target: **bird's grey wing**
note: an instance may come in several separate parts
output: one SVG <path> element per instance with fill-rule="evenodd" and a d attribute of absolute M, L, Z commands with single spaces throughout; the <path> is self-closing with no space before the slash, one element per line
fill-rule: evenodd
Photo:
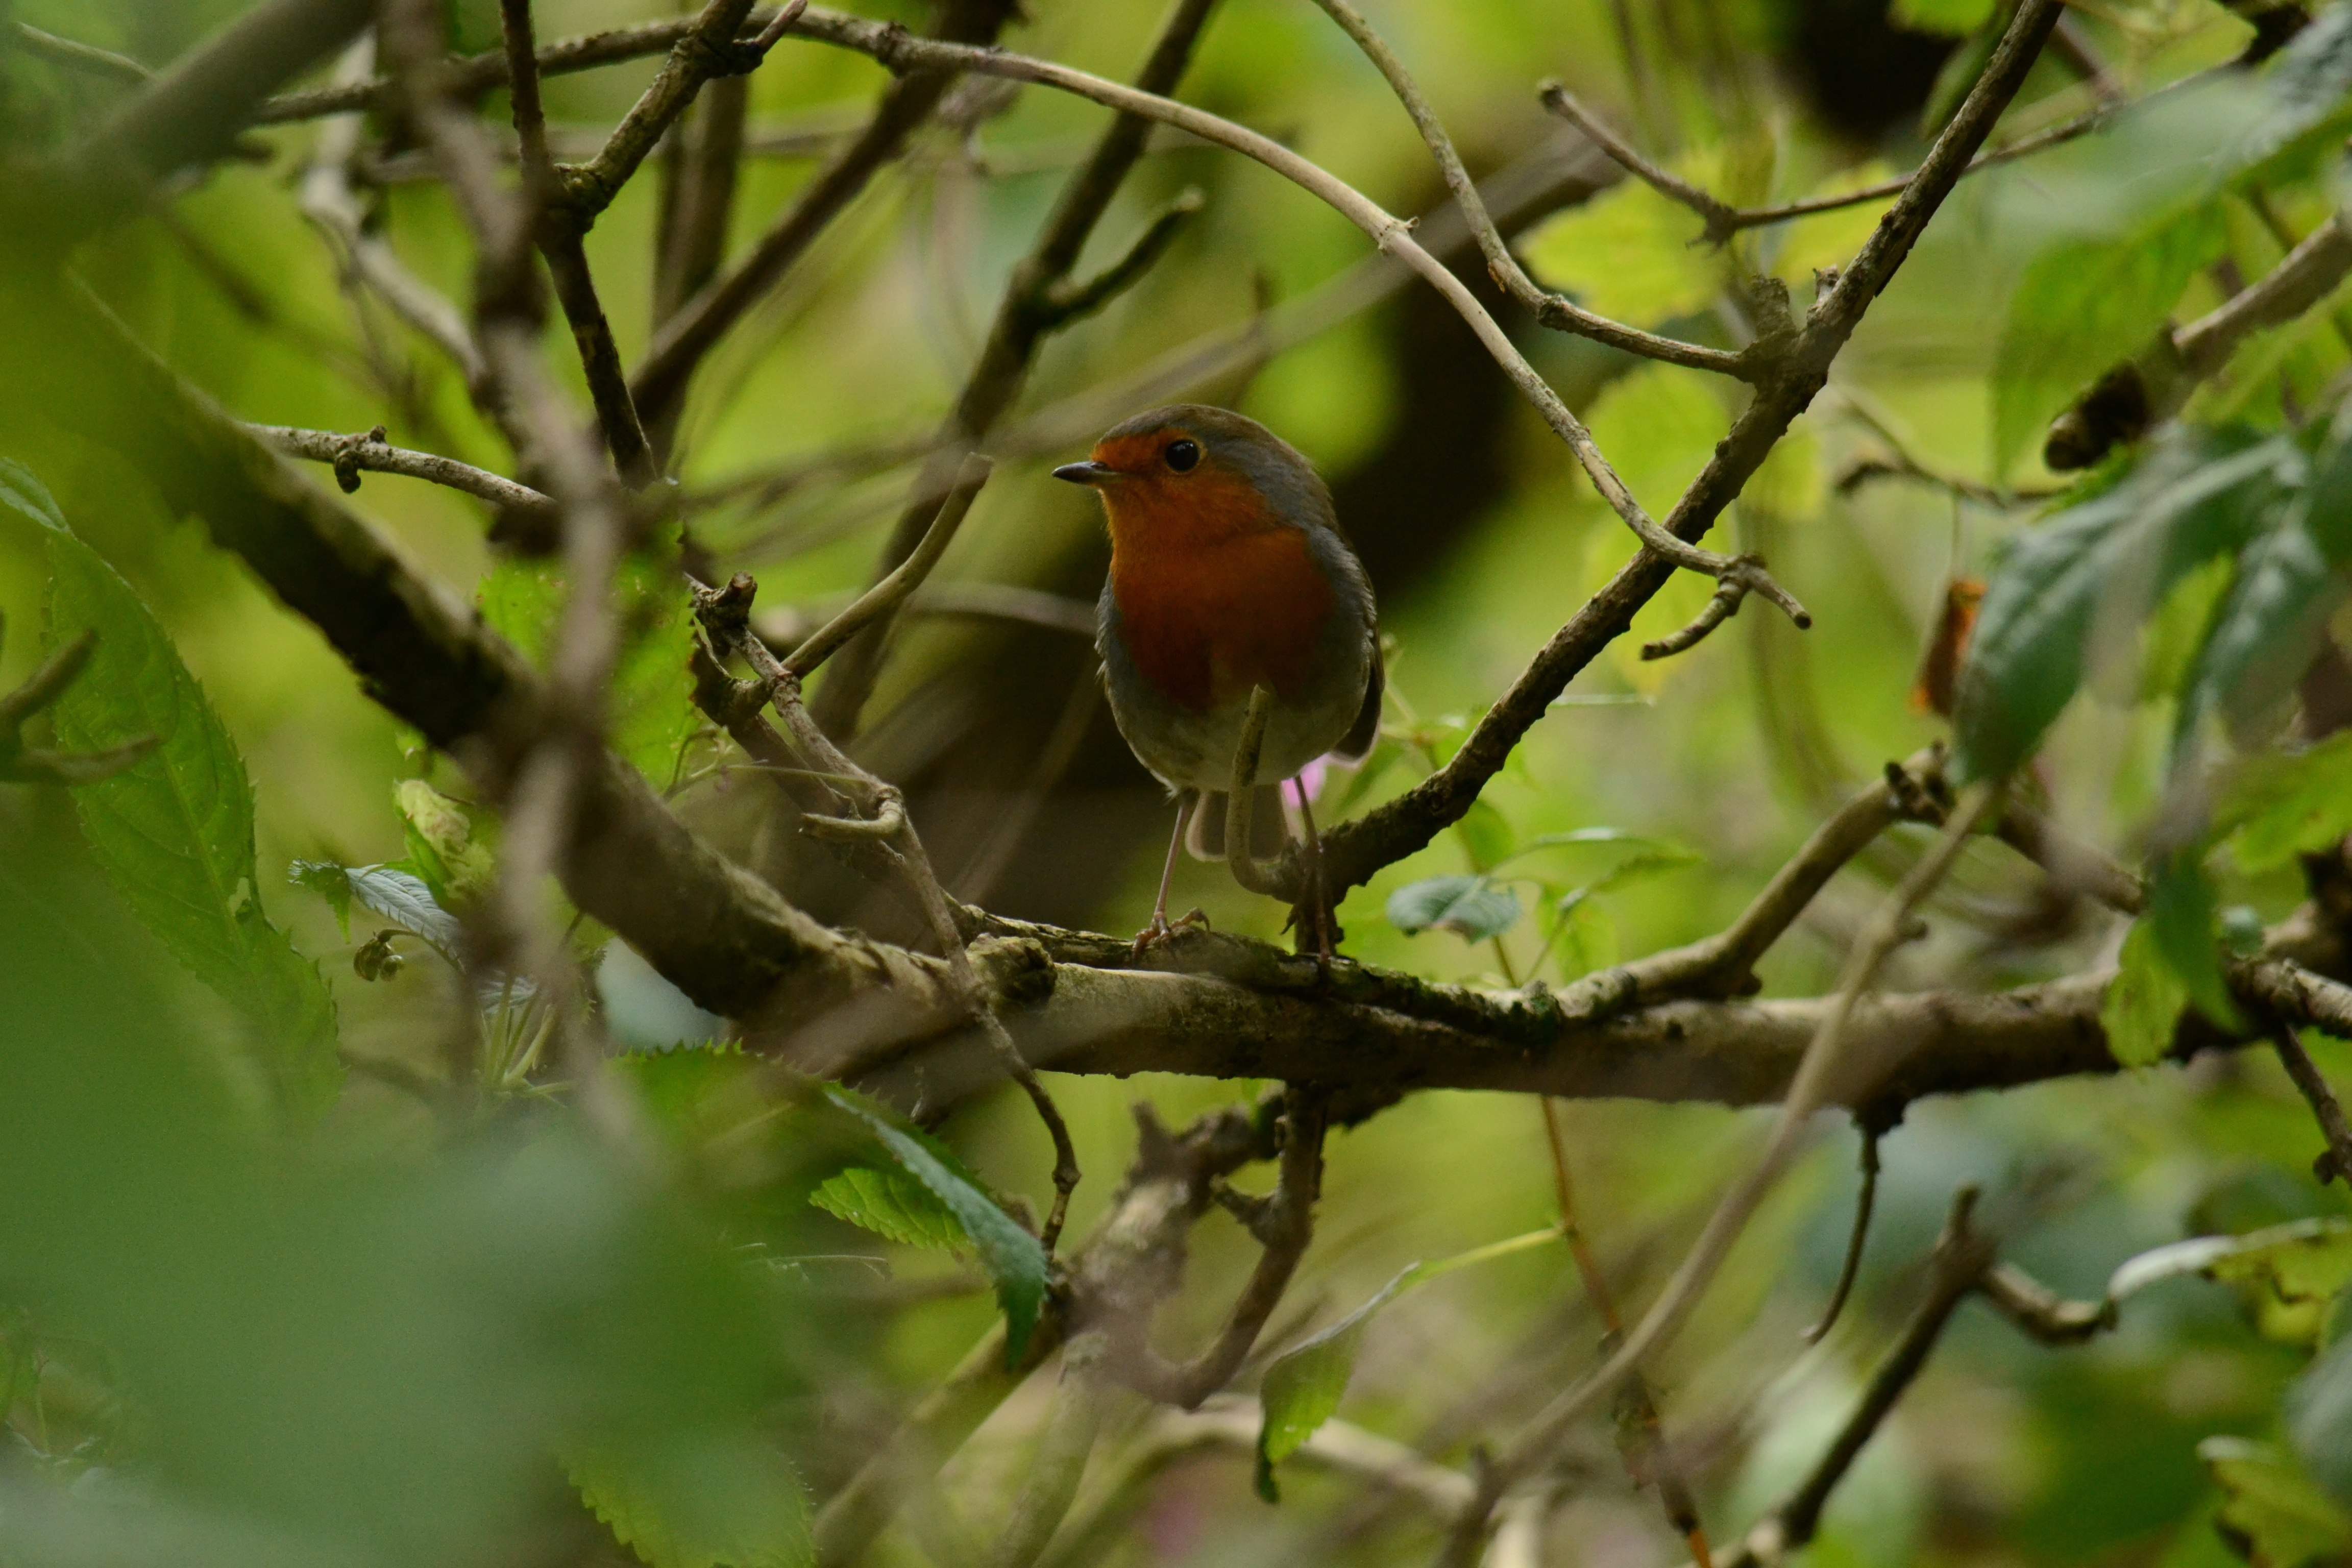
<path fill-rule="evenodd" d="M 1376 627 L 1373 633 L 1370 669 L 1360 710 L 1347 733 L 1333 750 L 1333 755 L 1350 764 L 1361 763 L 1370 752 L 1378 740 L 1381 715 L 1384 687 L 1384 664 Z"/>

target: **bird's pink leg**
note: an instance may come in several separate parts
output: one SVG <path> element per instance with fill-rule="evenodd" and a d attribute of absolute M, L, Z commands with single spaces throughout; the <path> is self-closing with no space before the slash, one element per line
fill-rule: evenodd
<path fill-rule="evenodd" d="M 1319 840 L 1303 779 L 1294 778 L 1291 782 L 1301 816 L 1307 852 L 1307 896 L 1311 905 L 1317 956 L 1326 970 L 1336 953 L 1332 932 L 1333 914 L 1325 890 L 1323 864 Z"/>
<path fill-rule="evenodd" d="M 1172 926 L 1167 918 L 1167 905 L 1174 869 L 1189 817 L 1202 798 L 1197 792 L 1188 792 L 1181 799 L 1165 861 L 1150 921 L 1134 939 L 1130 960 L 1139 960 L 1150 943 L 1169 938 L 1176 929 L 1197 924 L 1206 925 L 1206 919 L 1198 910 L 1186 914 Z"/>

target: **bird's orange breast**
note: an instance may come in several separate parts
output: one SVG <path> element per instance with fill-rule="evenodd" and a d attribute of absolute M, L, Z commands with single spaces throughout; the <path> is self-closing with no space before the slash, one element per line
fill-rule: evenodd
<path fill-rule="evenodd" d="M 1202 471 L 1176 481 L 1146 477 L 1105 493 L 1113 546 L 1110 580 L 1126 646 L 1139 675 L 1171 701 L 1195 712 L 1246 694 L 1253 685 L 1266 684 L 1279 699 L 1297 698 L 1311 677 L 1311 663 L 1336 601 L 1332 586 L 1310 553 L 1304 531 L 1269 519 L 1255 489 L 1234 475 Z"/>

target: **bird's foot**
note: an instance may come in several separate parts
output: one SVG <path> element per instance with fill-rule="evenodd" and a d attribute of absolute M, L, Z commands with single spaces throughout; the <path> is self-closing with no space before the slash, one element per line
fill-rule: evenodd
<path fill-rule="evenodd" d="M 1135 936 L 1131 950 L 1131 962 L 1139 962 L 1147 950 L 1154 944 L 1172 941 L 1177 934 L 1189 930 L 1211 930 L 1210 921 L 1203 910 L 1195 907 L 1171 923 L 1163 910 L 1156 910 L 1150 922 Z"/>

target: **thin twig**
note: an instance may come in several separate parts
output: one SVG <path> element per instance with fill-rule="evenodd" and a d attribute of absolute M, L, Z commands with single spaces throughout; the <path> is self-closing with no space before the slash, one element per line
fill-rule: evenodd
<path fill-rule="evenodd" d="M 1775 325 L 1757 341 L 1776 345 L 1768 352 L 1774 368 L 1664 520 L 1666 531 L 1686 540 L 1703 536 L 1827 380 L 1828 370 L 1876 296 L 1894 274 L 2025 78 L 2058 12 L 2057 0 L 2025 0 L 1986 68 L 1906 186 L 1832 289 L 1816 300 L 1801 327 Z M 1657 594 L 1675 568 L 1646 552 L 1636 554 L 1565 624 L 1486 713 L 1451 760 L 1413 788 L 1327 835 L 1322 855 L 1328 887 L 1335 897 L 1419 848 L 1462 816 L 1572 678 L 1629 626 L 1635 612 Z M 1296 884 L 1305 868 L 1286 860 L 1285 882 Z M 1778 297 L 1759 294 L 1751 303 L 1774 304 Z"/>
<path fill-rule="evenodd" d="M 756 584 L 739 574 L 723 590 L 694 585 L 698 619 L 721 650 L 743 655 L 803 759 L 822 772 L 853 781 L 868 818 L 878 826 L 868 833 L 836 826 L 836 832 L 886 841 L 898 860 L 933 931 L 956 994 L 1002 1068 L 1029 1098 L 1055 1150 L 1054 1204 L 1039 1237 L 1050 1253 L 1058 1239 L 1080 1172 L 1066 1121 L 999 1016 L 995 998 L 972 964 L 951 903 L 944 892 L 897 789 L 857 765 L 816 726 L 801 695 L 801 676 L 776 657 L 750 627 L 749 617 Z M 937 560 L 936 552 L 919 568 L 905 574 L 899 593 L 910 592 Z M 987 476 L 985 460 L 979 460 L 971 489 L 975 493 Z M 950 537 L 961 513 L 941 530 Z"/>
<path fill-rule="evenodd" d="M 1588 136 L 1622 168 L 1696 213 L 1706 224 L 1705 240 L 1720 246 L 1735 233 L 1900 196 L 1916 177 L 1916 172 L 1847 191 L 1760 208 L 1736 208 L 1675 175 L 1640 153 L 1557 82 L 1545 82 L 1538 89 L 1542 105 Z M 1962 176 L 2067 142 L 2101 128 L 2126 105 L 2105 104 L 2076 117 L 1973 157 Z M 2186 83 L 2175 83 L 2150 98 Z"/>
<path fill-rule="evenodd" d="M 500 16 L 509 66 L 511 118 L 520 140 L 529 226 L 546 262 L 562 309 L 572 331 L 604 439 L 621 478 L 633 489 L 642 489 L 658 477 L 658 467 L 645 434 L 586 257 L 583 241 L 586 226 L 618 187 L 592 187 L 575 195 L 569 171 L 559 171 L 550 153 L 537 69 L 530 0 L 500 0 Z M 702 42 L 713 11 L 727 10 L 722 36 L 730 35 L 750 0 L 711 0 L 694 32 L 682 40 L 640 107 L 667 83 L 674 95 L 681 77 L 687 83 L 672 111 L 683 109 L 702 79 L 679 62 Z"/>
<path fill-rule="evenodd" d="M 631 381 L 631 393 L 642 416 L 657 427 L 667 427 L 699 363 L 751 306 L 766 294 L 886 163 L 897 157 L 909 134 L 929 118 L 954 79 L 955 66 L 917 69 L 886 87 L 866 128 L 804 186 L 782 219 L 756 242 L 741 262 L 702 289 L 659 326 Z M 948 0 L 934 25 L 940 41 L 921 40 L 928 47 L 947 48 L 992 41 L 1013 10 L 1011 0 Z M 823 23 L 858 27 L 851 19 L 809 10 L 792 22 L 789 32 L 824 37 Z M 894 38 L 908 41 L 903 29 L 891 23 L 887 29 Z"/>
<path fill-rule="evenodd" d="M 1797 1152 L 1807 1125 L 1844 1074 L 1849 1019 L 1889 953 L 1911 937 L 1914 911 L 1952 866 L 1979 820 L 2000 796 L 1993 785 L 1974 785 L 1947 823 L 1936 844 L 1874 913 L 1849 958 L 1828 1011 L 1799 1065 L 1765 1152 L 1748 1173 L 1722 1199 L 1690 1252 L 1650 1310 L 1598 1371 L 1552 1401 L 1495 1464 L 1486 1485 L 1495 1499 L 1543 1461 L 1567 1430 L 1645 1358 L 1672 1342 L 1761 1202 Z M 1458 1527 L 1454 1542 L 1482 1539 L 1486 1521 L 1483 1515 Z M 1463 1544 L 1449 1545 L 1449 1561 L 1462 1561 Z"/>
<path fill-rule="evenodd" d="M 2352 1129 L 2330 1085 L 2302 1044 L 2292 1026 L 2278 1022 L 2272 1029 L 2273 1042 L 2284 1068 L 2310 1107 L 2326 1141 L 2326 1150 L 2314 1161 L 2315 1174 L 2323 1184 L 2340 1177 L 2352 1183 Z"/>
<path fill-rule="evenodd" d="M 13 25 L 19 46 L 28 54 L 115 80 L 133 84 L 143 84 L 154 75 L 152 69 L 132 58 L 89 44 L 55 35 L 19 20 Z"/>
<path fill-rule="evenodd" d="M 915 548 L 933 498 L 948 488 L 962 451 L 978 445 L 1016 404 L 1040 345 L 1053 331 L 1082 314 L 1065 292 L 1086 245 L 1149 142 L 1151 121 L 1122 111 L 1102 131 L 1087 158 L 1066 178 L 1052 211 L 1029 250 L 1009 276 L 980 353 L 937 436 L 876 566 L 877 578 L 891 573 Z M 829 734 L 854 735 L 879 670 L 888 626 L 887 618 L 850 647 L 815 700 L 814 712 Z M 1136 79 L 1141 90 L 1167 93 L 1181 80 L 1214 0 L 1175 0 Z M 1103 276 L 1124 288 L 1139 278 L 1173 234 L 1183 215 L 1171 212 L 1150 226 L 1129 259 Z"/>
<path fill-rule="evenodd" d="M 1880 1131 L 1874 1123 L 1865 1122 L 1861 1127 L 1860 1171 L 1861 1180 L 1853 1225 L 1840 1272 L 1821 1319 L 1802 1334 L 1804 1343 L 1814 1344 L 1825 1338 L 1840 1318 L 1859 1273 L 1872 1218 L 1880 1168 Z"/>
<path fill-rule="evenodd" d="M 1294 1084 L 1284 1090 L 1283 1146 L 1276 1187 L 1262 1215 L 1260 1257 L 1216 1337 L 1192 1361 L 1171 1367 L 1139 1341 L 1127 1345 L 1114 1373 L 1147 1396 L 1190 1410 L 1221 1389 L 1237 1373 L 1289 1282 L 1313 1235 L 1314 1206 L 1320 1195 L 1328 1105 L 1321 1092 Z"/>
<path fill-rule="evenodd" d="M 781 665 L 783 670 L 803 681 L 869 623 L 888 616 L 925 581 L 954 538 L 976 497 L 994 468 L 989 458 L 974 454 L 967 457 L 915 552 L 897 568 L 803 641 Z"/>
<path fill-rule="evenodd" d="M 1963 1186 L 1956 1193 L 1945 1227 L 1932 1253 L 1929 1293 L 1914 1312 L 1895 1349 L 1875 1369 L 1859 1404 L 1800 1486 L 1750 1530 L 1732 1563 L 1744 1565 L 1777 1563 L 1814 1539 L 1823 1507 L 1874 1435 L 1920 1373 L 1954 1312 L 1980 1284 L 1996 1256 L 1991 1242 L 1970 1227 L 1969 1216 L 1978 1194 L 1974 1186 Z"/>
<path fill-rule="evenodd" d="M 363 434 L 342 434 L 289 426 L 256 425 L 249 427 L 257 437 L 284 453 L 332 465 L 341 487 L 347 494 L 359 489 L 359 471 L 381 472 L 418 479 L 464 492 L 497 506 L 548 521 L 555 521 L 560 509 L 550 496 L 502 476 L 438 455 L 393 447 L 386 442 L 384 426 L 379 426 Z"/>

